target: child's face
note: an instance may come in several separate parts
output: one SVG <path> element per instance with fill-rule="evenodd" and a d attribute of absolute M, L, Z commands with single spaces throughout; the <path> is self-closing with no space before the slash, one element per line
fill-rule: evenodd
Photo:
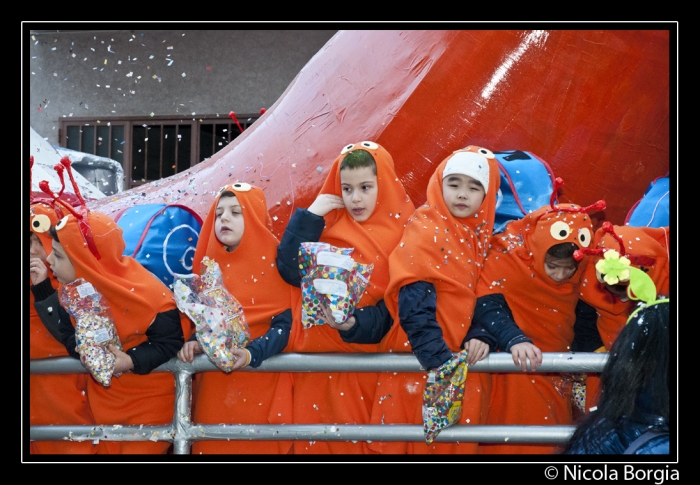
<path fill-rule="evenodd" d="M 544 269 L 546 274 L 553 280 L 558 283 L 561 283 L 573 277 L 579 267 L 573 258 L 557 258 L 547 255 L 545 258 Z"/>
<path fill-rule="evenodd" d="M 215 234 L 218 240 L 227 247 L 228 251 L 232 251 L 236 249 L 241 242 L 244 231 L 244 219 L 241 206 L 236 196 L 224 196 L 220 198 L 216 208 L 215 230 Z"/>
<path fill-rule="evenodd" d="M 46 261 L 47 255 L 43 246 L 39 238 L 35 233 L 31 232 L 30 235 L 30 258 L 38 258 L 42 261 Z"/>
<path fill-rule="evenodd" d="M 345 168 L 340 171 L 340 178 L 343 201 L 346 209 L 353 219 L 360 223 L 366 221 L 372 214 L 376 205 L 378 194 L 378 186 L 377 177 L 370 167 L 353 168 Z"/>
<path fill-rule="evenodd" d="M 481 183 L 475 179 L 466 175 L 460 174 L 451 174 L 444 178 L 442 184 L 443 198 L 451 214 L 456 217 L 461 218 L 465 218 L 473 215 L 479 208 L 484 199 L 485 191 Z"/>
<path fill-rule="evenodd" d="M 53 239 L 52 244 L 52 251 L 48 256 L 46 260 L 49 264 L 52 272 L 60 283 L 65 284 L 73 282 L 76 278 L 75 268 L 70 260 L 67 256 L 61 244 Z"/>

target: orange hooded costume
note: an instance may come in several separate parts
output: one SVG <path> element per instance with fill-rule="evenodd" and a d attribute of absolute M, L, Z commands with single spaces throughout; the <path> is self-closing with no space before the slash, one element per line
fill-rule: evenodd
<path fill-rule="evenodd" d="M 86 393 L 88 374 L 69 374 L 65 375 L 29 375 L 29 415 L 30 425 L 92 425 L 94 421 L 88 402 Z M 64 345 L 51 334 L 41 320 L 34 305 L 34 293 L 30 291 L 29 330 L 29 359 L 38 359 L 56 357 L 65 357 L 69 355 Z M 52 203 L 32 199 L 30 203 L 30 229 L 39 238 L 47 256 L 52 251 L 51 238 L 47 231 L 51 225 L 55 225 L 59 218 Z M 30 454 L 94 454 L 98 449 L 89 441 L 31 441 L 30 446 Z M 60 285 L 49 269 L 47 281 L 36 285 L 51 285 L 51 292 Z"/>
<path fill-rule="evenodd" d="M 108 302 L 116 330 L 125 352 L 132 351 L 136 354 L 143 343 L 151 343 L 146 333 L 158 315 L 176 309 L 172 292 L 161 282 L 133 258 L 123 255 L 125 244 L 121 229 L 109 216 L 95 212 L 88 212 L 81 196 L 77 194 L 84 205 L 76 210 L 66 204 L 61 204 L 70 214 L 59 221 L 55 227 L 60 242 L 75 270 L 76 279 L 82 278 L 89 282 Z M 175 393 L 174 375 L 166 372 L 141 375 L 129 372 L 113 379 L 107 388 L 91 377 L 87 379 L 87 396 L 96 424 L 168 424 L 172 422 Z M 98 453 L 117 454 L 165 454 L 171 445 L 167 442 L 121 442 L 101 441 L 98 446 Z M 182 341 L 182 328 L 176 326 L 177 332 L 167 337 Z M 187 320 L 178 312 L 180 325 Z M 138 363 L 134 360 L 134 371 L 139 372 Z M 45 192 L 51 193 L 47 185 L 41 187 Z"/>
<path fill-rule="evenodd" d="M 494 294 L 502 294 L 518 328 L 543 352 L 568 352 L 574 337 L 575 310 L 579 297 L 579 283 L 584 265 L 580 264 L 571 278 L 558 283 L 547 275 L 545 268 L 545 257 L 550 247 L 563 243 L 574 243 L 579 249 L 591 246 L 593 231 L 591 219 L 585 212 L 590 209 L 568 204 L 556 205 L 552 203 L 508 224 L 503 233 L 494 235 L 490 240 L 491 247 L 477 286 L 478 297 Z M 533 374 L 503 373 L 493 375 L 490 409 L 486 424 L 501 425 L 567 425 L 572 423 L 571 395 L 560 395 L 555 386 L 560 374 Z M 479 453 L 517 453 L 555 453 L 558 447 L 544 444 L 514 445 L 486 443 L 480 445 Z M 601 209 L 605 206 L 602 201 L 590 207 Z M 488 330 L 489 322 L 481 322 Z"/>
<path fill-rule="evenodd" d="M 355 248 L 351 256 L 356 262 L 374 265 L 368 285 L 355 309 L 376 304 L 382 300 L 389 281 L 389 255 L 399 242 L 406 222 L 414 207 L 395 173 L 393 158 L 384 148 L 372 142 L 361 142 L 346 146 L 332 165 L 320 193 L 342 196 L 340 177 L 340 166 L 347 153 L 361 149 L 370 153 L 375 160 L 378 192 L 376 204 L 369 218 L 363 222 L 356 222 L 346 209 L 333 210 L 325 216 L 325 227 L 318 240 L 340 248 Z M 294 373 L 294 423 L 299 424 L 333 423 L 338 424 L 362 424 L 369 423 L 371 404 L 377 384 L 377 373 Z M 295 321 L 290 339 L 290 352 L 377 352 L 379 344 L 354 344 L 345 342 L 340 336 L 339 331 L 327 325 L 320 325 L 305 329 Z M 346 454 L 367 452 L 366 443 L 318 441 L 313 444 L 297 441 L 294 446 L 295 453 L 336 453 Z M 301 314 L 301 297 L 295 301 L 294 315 L 297 320 Z"/>
<path fill-rule="evenodd" d="M 275 259 L 278 241 L 271 231 L 271 221 L 263 191 L 246 183 L 236 183 L 223 187 L 214 201 L 203 223 L 193 261 L 193 272 L 198 275 L 203 270 L 202 259 L 206 256 L 220 264 L 224 286 L 241 304 L 250 332 L 250 342 L 265 335 L 270 328 L 273 317 L 291 308 L 293 295 L 300 292 L 282 280 L 275 266 Z M 196 374 L 193 389 L 193 422 L 202 424 L 237 423 L 248 424 L 271 424 L 292 423 L 292 382 L 289 373 L 235 371 L 227 374 L 220 370 Z M 216 208 L 224 190 L 233 191 L 240 204 L 244 221 L 244 231 L 240 242 L 234 251 L 228 253 L 215 234 Z M 196 441 L 192 447 L 192 453 L 257 454 L 285 454 L 291 451 L 292 441 L 219 441 Z"/>
<path fill-rule="evenodd" d="M 436 319 L 442 331 L 443 340 L 451 352 L 461 351 L 462 341 L 470 327 L 475 301 L 476 285 L 486 253 L 495 218 L 496 195 L 500 184 L 499 169 L 494 155 L 487 149 L 469 146 L 452 154 L 440 163 L 428 183 L 426 204 L 416 210 L 405 230 L 401 242 L 392 253 L 389 261 L 391 280 L 385 296 L 387 306 L 395 323 L 380 345 L 381 352 L 411 352 L 412 348 L 406 333 L 399 323 L 399 292 L 404 286 L 421 281 L 433 284 L 437 295 Z M 416 373 L 381 373 L 373 403 L 371 424 L 423 424 L 421 409 L 426 376 Z M 486 193 L 480 207 L 473 216 L 458 218 L 451 214 L 443 198 L 443 171 L 452 157 L 467 159 L 481 170 L 488 169 L 487 178 L 482 181 Z M 485 420 L 490 389 L 490 377 L 485 372 L 467 375 L 460 423 L 482 424 Z M 434 443 L 372 442 L 369 447 L 372 451 L 386 453 L 476 453 L 477 443 Z"/>
<path fill-rule="evenodd" d="M 621 256 L 627 256 L 632 266 L 644 270 L 654 282 L 658 295 L 669 296 L 670 266 L 669 246 L 670 242 L 670 227 L 657 227 L 612 226 L 613 234 L 602 227 L 596 231 L 592 247 L 596 250 L 613 249 L 619 251 Z M 630 314 L 636 307 L 637 302 L 633 300 L 622 302 L 618 296 L 614 295 L 605 289 L 606 285 L 598 279 L 595 266 L 601 255 L 588 257 L 581 282 L 581 299 L 596 309 L 598 315 L 597 326 L 606 351 L 609 351 L 617 337 L 624 327 Z M 600 378 L 596 375 L 588 375 L 586 382 L 586 410 L 596 405 L 599 396 Z"/>

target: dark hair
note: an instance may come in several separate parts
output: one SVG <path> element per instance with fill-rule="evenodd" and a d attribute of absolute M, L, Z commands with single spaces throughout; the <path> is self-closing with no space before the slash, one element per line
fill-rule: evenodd
<path fill-rule="evenodd" d="M 560 243 L 550 247 L 546 254 L 551 257 L 557 259 L 563 259 L 572 258 L 575 250 L 580 249 L 574 243 L 568 242 Z"/>
<path fill-rule="evenodd" d="M 219 199 L 223 198 L 224 197 L 236 197 L 236 195 L 233 191 L 227 190 L 225 190 L 220 194 Z"/>
<path fill-rule="evenodd" d="M 48 232 L 55 241 L 60 243 L 60 241 L 56 230 L 55 225 L 51 225 L 48 230 Z"/>
<path fill-rule="evenodd" d="M 338 170 L 342 170 L 346 168 L 354 169 L 368 167 L 372 169 L 374 175 L 378 174 L 377 173 L 376 163 L 374 157 L 368 152 L 362 149 L 358 149 L 348 153 L 343 159 Z"/>
<path fill-rule="evenodd" d="M 670 407 L 669 396 L 669 364 L 670 358 L 669 303 L 659 303 L 640 310 L 622 330 L 610 350 L 608 360 L 601 376 L 601 394 L 596 410 L 589 413 L 578 425 L 567 445 L 564 454 L 573 449 L 596 450 L 600 445 L 604 436 L 614 430 L 621 428 L 625 421 L 638 421 L 640 416 L 647 413 L 662 417 L 665 424 L 669 422 Z"/>

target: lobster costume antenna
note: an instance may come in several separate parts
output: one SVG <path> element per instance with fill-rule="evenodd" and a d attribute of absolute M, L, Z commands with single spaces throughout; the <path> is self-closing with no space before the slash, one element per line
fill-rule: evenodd
<path fill-rule="evenodd" d="M 61 189 L 58 194 L 59 199 L 62 196 L 65 189 L 64 170 L 64 166 L 60 164 L 56 164 L 53 168 L 57 173 L 59 177 L 61 184 Z"/>
<path fill-rule="evenodd" d="M 55 194 L 50 188 L 48 181 L 44 180 L 39 183 L 40 189 L 52 198 L 56 209 L 60 206 L 65 207 L 78 221 L 78 225 L 84 240 L 93 255 L 99 260 L 101 257 L 96 247 L 90 226 L 87 221 L 89 212 L 80 192 L 78 187 L 73 178 L 70 169 L 67 169 L 77 196 L 82 204 L 78 212 L 69 202 L 59 199 L 60 195 Z M 68 168 L 70 165 L 69 158 L 63 157 L 68 163 Z M 58 169 L 59 165 L 55 167 L 57 172 L 62 173 Z M 66 165 L 61 159 L 64 167 Z"/>
<path fill-rule="evenodd" d="M 602 229 L 606 232 L 610 234 L 617 241 L 619 245 L 619 252 L 621 256 L 626 256 L 626 252 L 624 247 L 624 243 L 621 237 L 615 233 L 614 226 L 609 221 L 605 221 L 602 225 Z"/>
<path fill-rule="evenodd" d="M 600 200 L 586 207 L 563 207 L 557 204 L 555 205 L 556 196 L 558 189 L 564 185 L 564 181 L 560 176 L 554 179 L 554 185 L 552 194 L 550 200 L 551 211 L 557 212 L 580 213 L 586 213 L 592 210 L 604 210 L 606 206 L 605 200 Z"/>
<path fill-rule="evenodd" d="M 85 201 L 81 193 L 78 185 L 74 178 L 72 171 L 70 159 L 66 156 L 61 158 L 60 162 L 67 172 L 72 184 L 75 194 L 84 208 L 86 209 L 84 211 L 87 215 L 87 206 Z M 61 173 L 58 175 L 62 178 Z"/>

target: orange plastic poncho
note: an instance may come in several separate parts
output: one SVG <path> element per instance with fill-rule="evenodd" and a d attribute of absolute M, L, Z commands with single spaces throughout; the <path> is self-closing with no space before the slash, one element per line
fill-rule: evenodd
<path fill-rule="evenodd" d="M 398 295 L 402 287 L 420 280 L 434 284 L 437 295 L 437 307 L 436 316 L 449 350 L 457 353 L 470 326 L 475 302 L 476 285 L 486 253 L 495 218 L 496 195 L 500 184 L 499 169 L 495 158 L 489 150 L 470 146 L 456 152 L 468 152 L 481 153 L 484 157 L 483 162 L 489 166 L 489 180 L 486 194 L 478 212 L 467 218 L 456 218 L 449 211 L 444 201 L 442 192 L 443 172 L 452 154 L 441 162 L 429 180 L 427 191 L 427 203 L 416 210 L 405 230 L 400 243 L 392 253 L 389 261 L 391 280 L 384 299 L 394 320 L 394 325 L 382 342 L 380 350 L 384 352 L 412 352 L 409 341 L 398 320 Z M 413 373 L 381 373 L 372 409 L 371 424 L 422 424 L 422 395 L 427 374 Z M 467 377 L 460 423 L 482 424 L 485 420 L 490 389 L 490 379 L 487 373 L 474 373 Z M 476 453 L 477 443 L 432 443 L 429 447 L 425 443 L 373 442 L 370 446 L 371 451 L 386 453 Z"/>
<path fill-rule="evenodd" d="M 107 299 L 119 338 L 125 351 L 147 341 L 146 332 L 158 313 L 168 311 L 176 308 L 172 292 L 161 282 L 133 258 L 123 255 L 125 244 L 120 227 L 107 215 L 91 211 L 86 218 L 100 259 L 96 258 L 80 231 L 78 218 L 74 215 L 66 216 L 56 227 L 60 242 L 75 269 L 76 278 L 83 278 Z M 87 393 L 90 406 L 97 424 L 127 424 L 132 425 L 171 424 L 173 416 L 175 392 L 174 375 L 166 372 L 143 375 L 128 373 L 112 379 L 110 387 L 105 387 L 93 378 L 87 379 Z M 118 442 L 100 441 L 98 453 L 119 454 L 165 454 L 171 444 L 167 442 Z"/>
<path fill-rule="evenodd" d="M 414 206 L 395 172 L 393 159 L 386 149 L 373 142 L 359 142 L 345 148 L 332 165 L 320 193 L 342 196 L 340 177 L 340 165 L 346 154 L 355 150 L 364 149 L 375 158 L 378 186 L 377 201 L 373 212 L 365 222 L 357 223 L 345 209 L 332 211 L 324 217 L 326 225 L 319 240 L 337 247 L 354 248 L 352 259 L 363 264 L 375 264 L 368 285 L 356 308 L 375 304 L 382 300 L 389 282 L 389 255 L 399 242 L 406 222 L 414 210 Z M 360 424 L 369 423 L 371 406 L 378 378 L 377 373 L 294 373 L 294 423 L 301 424 L 333 423 L 342 424 Z M 378 352 L 378 344 L 350 344 L 343 341 L 338 331 L 324 324 L 303 330 L 302 325 L 294 325 L 290 339 L 290 349 L 295 352 Z M 295 453 L 366 453 L 367 443 L 317 441 L 313 444 L 297 441 L 294 448 Z M 301 299 L 297 299 L 294 311 L 295 319 L 301 315 Z"/>
<path fill-rule="evenodd" d="M 645 270 L 654 282 L 658 295 L 669 296 L 670 266 L 669 246 L 670 242 L 670 226 L 655 228 L 651 227 L 613 226 L 614 232 L 624 241 L 624 249 L 630 258 L 632 266 Z M 587 264 L 583 274 L 581 285 L 581 298 L 596 309 L 598 314 L 597 325 L 605 350 L 609 351 L 618 335 L 624 327 L 630 314 L 635 309 L 637 301 L 631 300 L 624 302 L 605 289 L 605 284 L 598 281 L 596 274 L 595 265 L 601 256 L 587 257 Z M 589 374 L 586 381 L 586 409 L 588 410 L 597 404 L 600 388 L 600 379 L 597 375 Z M 619 242 L 610 234 L 599 228 L 595 234 L 593 247 L 597 249 L 606 248 L 620 250 Z M 651 258 L 647 262 L 642 258 Z"/>
<path fill-rule="evenodd" d="M 94 421 L 86 395 L 88 374 L 44 375 L 36 374 L 29 377 L 29 417 L 30 425 L 92 425 Z M 38 359 L 56 357 L 65 357 L 69 355 L 64 345 L 53 337 L 42 322 L 34 306 L 34 295 L 30 290 L 29 331 L 29 359 Z M 30 204 L 30 229 L 38 236 L 47 255 L 52 252 L 51 237 L 46 231 L 59 220 L 52 205 L 40 202 Z M 98 450 L 90 441 L 31 441 L 30 446 L 30 454 L 92 454 Z M 48 275 L 54 288 L 58 288 L 59 283 L 49 269 Z"/>
<path fill-rule="evenodd" d="M 282 280 L 275 265 L 278 241 L 271 231 L 271 223 L 263 190 L 245 183 L 237 183 L 224 186 L 214 201 L 203 223 L 193 261 L 193 272 L 199 275 L 202 268 L 201 261 L 206 256 L 219 264 L 226 289 L 241 303 L 252 340 L 261 336 L 269 330 L 272 318 L 292 307 L 292 295 L 300 292 Z M 196 374 L 193 392 L 193 422 L 204 424 L 273 424 L 292 423 L 292 381 L 289 373 L 235 371 L 228 374 L 219 371 Z M 244 232 L 238 248 L 228 253 L 215 236 L 216 208 L 223 190 L 233 191 L 241 206 L 244 222 Z M 292 441 L 218 441 L 196 441 L 192 447 L 192 453 L 257 454 L 285 454 L 291 451 Z"/>
<path fill-rule="evenodd" d="M 519 220 L 510 222 L 503 233 L 491 237 L 491 247 L 477 287 L 477 297 L 498 293 L 504 296 L 518 327 L 543 352 L 568 352 L 574 337 L 575 310 L 579 297 L 579 283 L 585 264 L 579 264 L 576 272 L 568 280 L 557 283 L 545 273 L 545 255 L 552 246 L 562 243 L 574 243 L 579 249 L 592 246 L 593 229 L 590 216 L 584 212 L 578 213 L 564 212 L 545 206 Z M 560 377 L 559 373 L 543 374 L 502 373 L 493 375 L 490 409 L 486 424 L 497 425 L 572 425 L 571 395 L 566 393 L 560 394 L 555 385 Z M 510 453 L 514 454 L 555 453 L 558 447 L 546 444 L 498 444 L 486 443 L 479 446 L 479 453 Z M 574 204 L 561 204 L 555 208 L 577 209 Z"/>

